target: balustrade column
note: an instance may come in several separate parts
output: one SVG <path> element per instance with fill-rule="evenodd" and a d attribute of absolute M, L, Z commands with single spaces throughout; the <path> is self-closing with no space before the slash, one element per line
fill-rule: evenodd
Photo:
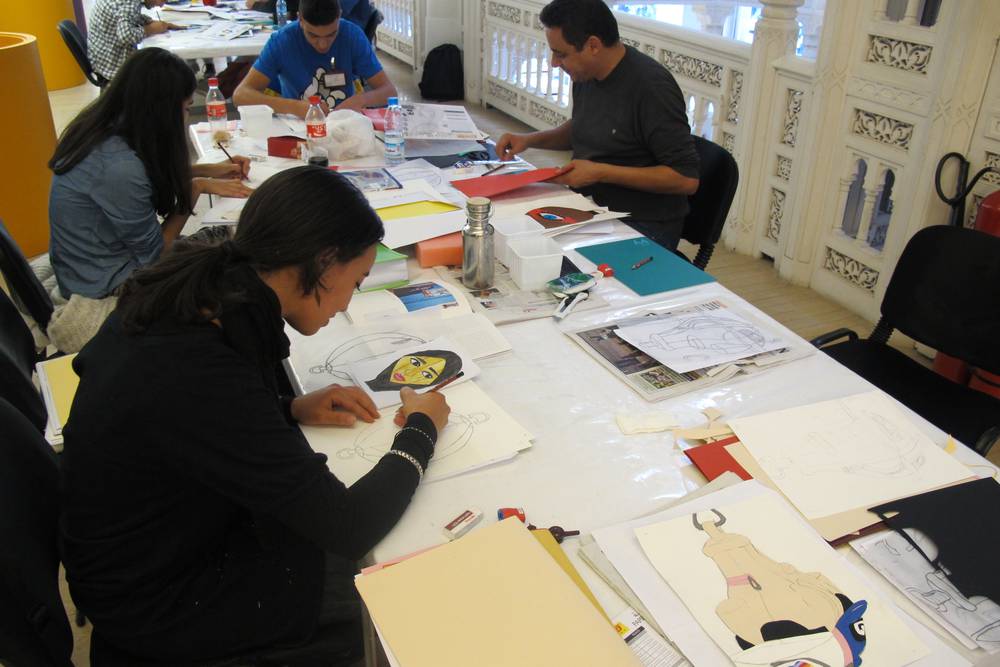
<path fill-rule="evenodd" d="M 836 210 L 840 213 L 835 217 L 831 228 L 834 230 L 842 229 L 844 216 L 851 187 L 856 179 L 856 174 L 853 174 L 839 179 L 839 184 Z"/>
<path fill-rule="evenodd" d="M 866 189 L 862 210 L 861 217 L 855 238 L 855 245 L 862 248 L 868 248 L 868 235 L 875 207 L 881 195 L 884 185 L 880 184 L 870 189 Z"/>
<path fill-rule="evenodd" d="M 784 112 L 784 98 L 777 89 L 777 75 L 772 63 L 777 59 L 794 52 L 799 28 L 796 18 L 798 9 L 805 0 L 763 0 L 762 16 L 756 23 L 750 61 L 744 76 L 744 97 L 741 103 L 740 131 L 735 152 L 741 156 L 748 178 L 742 179 L 734 206 L 734 217 L 751 222 L 749 234 L 733 228 L 727 236 L 727 242 L 741 252 L 751 254 L 757 251 L 758 240 L 763 236 L 763 226 L 766 222 L 760 213 L 765 209 L 762 199 L 768 190 L 765 183 L 770 170 L 769 154 L 772 129 L 771 119 L 777 114 Z"/>
<path fill-rule="evenodd" d="M 919 12 L 921 0 L 907 0 L 907 2 L 902 24 L 912 26 L 919 25 Z"/>
<path fill-rule="evenodd" d="M 873 19 L 876 21 L 884 21 L 887 17 L 887 12 L 888 0 L 873 0 Z"/>

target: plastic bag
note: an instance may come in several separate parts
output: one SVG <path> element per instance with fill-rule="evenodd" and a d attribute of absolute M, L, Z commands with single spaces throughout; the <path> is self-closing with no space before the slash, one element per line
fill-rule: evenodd
<path fill-rule="evenodd" d="M 329 158 L 331 162 L 351 159 L 375 154 L 376 148 L 374 131 L 372 121 L 362 114 L 349 110 L 333 110 L 327 117 L 327 139 Z"/>

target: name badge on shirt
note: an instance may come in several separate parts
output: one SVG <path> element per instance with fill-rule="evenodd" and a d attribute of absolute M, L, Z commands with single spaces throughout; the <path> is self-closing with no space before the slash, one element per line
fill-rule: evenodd
<path fill-rule="evenodd" d="M 346 86 L 346 77 L 344 71 L 335 70 L 335 71 L 328 73 L 324 76 L 324 83 L 327 88 L 340 88 Z"/>

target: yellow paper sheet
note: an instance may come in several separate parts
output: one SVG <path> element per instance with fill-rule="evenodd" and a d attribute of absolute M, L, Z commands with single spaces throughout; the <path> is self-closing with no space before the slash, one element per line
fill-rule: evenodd
<path fill-rule="evenodd" d="M 481 528 L 456 541 L 376 573 L 358 578 L 355 583 L 382 635 L 399 663 L 408 667 L 475 667 L 575 665 L 639 666 L 638 659 L 545 550 L 516 518 Z"/>
<path fill-rule="evenodd" d="M 429 201 L 421 201 L 393 206 L 376 209 L 377 214 L 384 221 L 438 214 L 456 210 L 458 207 L 445 202 Z"/>
<path fill-rule="evenodd" d="M 532 531 L 534 536 L 556 562 L 600 613 L 604 617 L 611 622 L 590 589 L 579 574 L 577 570 L 550 531 L 545 529 L 537 529 Z"/>
<path fill-rule="evenodd" d="M 65 425 L 68 419 L 73 399 L 79 383 L 79 379 L 72 367 L 72 362 L 76 355 L 72 354 L 47 361 L 41 364 L 49 386 L 58 422 L 60 428 Z"/>

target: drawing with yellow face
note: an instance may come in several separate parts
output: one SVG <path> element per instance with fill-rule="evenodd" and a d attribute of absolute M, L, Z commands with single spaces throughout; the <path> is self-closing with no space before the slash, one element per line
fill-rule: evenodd
<path fill-rule="evenodd" d="M 452 377 L 462 369 L 462 359 L 457 353 L 446 350 L 422 350 L 409 354 L 403 355 L 389 365 L 374 378 L 364 382 L 373 391 L 397 391 L 404 387 L 416 389 L 431 387 Z"/>

